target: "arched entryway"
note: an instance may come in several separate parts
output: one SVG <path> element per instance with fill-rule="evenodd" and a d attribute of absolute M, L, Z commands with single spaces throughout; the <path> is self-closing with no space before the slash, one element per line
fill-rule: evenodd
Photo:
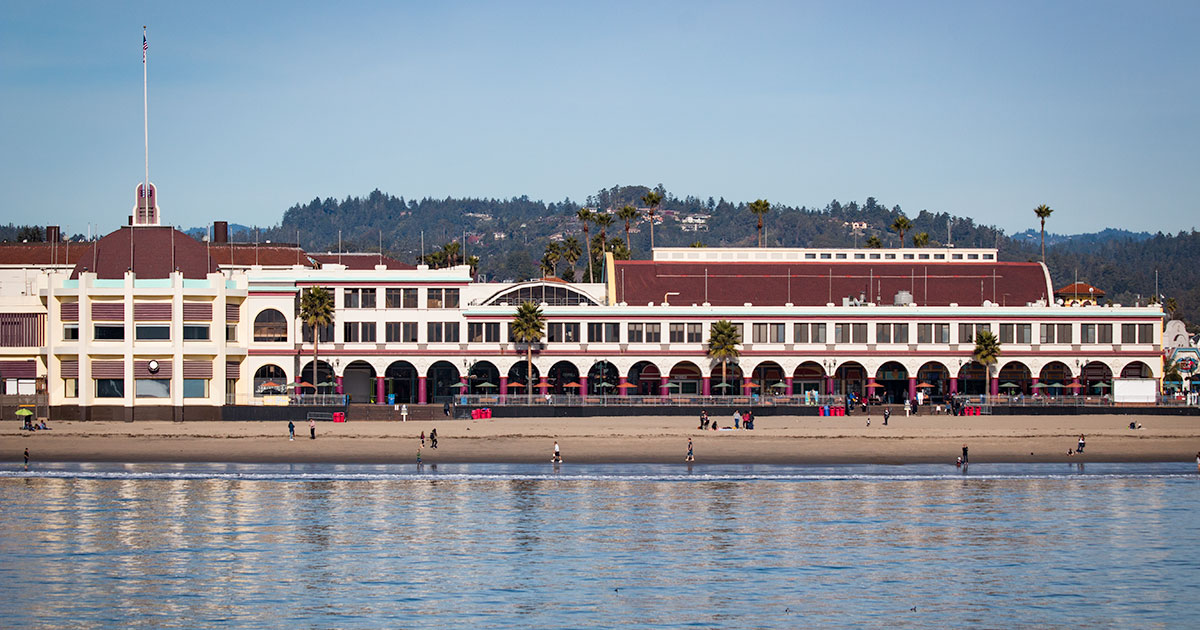
<path fill-rule="evenodd" d="M 778 363 L 771 361 L 766 361 L 754 366 L 749 382 L 753 384 L 752 393 L 764 396 L 784 393 L 786 386 L 784 371 Z"/>
<path fill-rule="evenodd" d="M 426 384 L 427 400 L 431 403 L 441 403 L 451 400 L 453 396 L 459 393 L 461 388 L 457 386 L 461 383 L 459 368 L 447 361 L 438 361 L 431 366 L 427 373 Z"/>
<path fill-rule="evenodd" d="M 376 395 L 375 370 L 369 363 L 361 360 L 356 360 L 347 365 L 344 371 L 342 382 L 343 393 L 349 395 L 351 403 L 374 403 Z"/>
<path fill-rule="evenodd" d="M 876 373 L 874 380 L 879 386 L 874 393 L 885 404 L 901 403 L 909 398 L 908 369 L 898 362 L 890 361 L 883 364 Z M 872 388 L 868 387 L 868 394 Z"/>
<path fill-rule="evenodd" d="M 1048 396 L 1059 396 L 1072 391 L 1069 387 L 1072 377 L 1069 367 L 1062 362 L 1054 361 L 1044 366 L 1039 373 L 1039 388 L 1042 394 Z"/>
<path fill-rule="evenodd" d="M 1080 376 L 1083 387 L 1080 393 L 1088 395 L 1102 395 L 1111 394 L 1112 382 L 1112 369 L 1106 364 L 1099 361 L 1094 361 L 1083 366 Z"/>
<path fill-rule="evenodd" d="M 661 381 L 661 372 L 655 364 L 647 361 L 640 361 L 633 365 L 626 380 L 631 387 L 624 388 L 635 394 L 645 396 L 657 395 Z"/>
<path fill-rule="evenodd" d="M 287 393 L 288 379 L 284 370 L 277 365 L 267 364 L 257 369 L 253 378 L 253 393 L 256 398 L 266 395 L 278 395 Z"/>
<path fill-rule="evenodd" d="M 589 368 L 587 377 L 589 393 L 604 395 L 616 395 L 619 390 L 618 386 L 620 377 L 618 368 L 610 361 L 598 361 Z"/>
<path fill-rule="evenodd" d="M 793 373 L 793 395 L 819 395 L 824 393 L 823 386 L 825 373 L 823 368 L 819 363 L 811 361 L 800 364 Z"/>
<path fill-rule="evenodd" d="M 506 388 L 506 394 L 513 396 L 531 396 L 540 393 L 537 388 L 540 378 L 540 371 L 536 364 L 532 364 L 532 374 L 527 373 L 527 362 L 522 360 L 513 364 L 508 373 Z"/>
<path fill-rule="evenodd" d="M 1152 371 L 1148 365 L 1141 361 L 1134 361 L 1127 364 L 1122 368 L 1120 378 L 1153 378 Z"/>
<path fill-rule="evenodd" d="M 671 369 L 668 379 L 668 394 L 698 395 L 702 393 L 703 382 L 702 371 L 700 367 L 694 363 L 687 361 L 676 363 Z"/>
<path fill-rule="evenodd" d="M 499 370 L 494 364 L 488 361 L 478 361 L 471 365 L 468 371 L 468 379 L 469 393 L 473 395 L 484 396 L 496 395 L 499 389 Z"/>
<path fill-rule="evenodd" d="M 834 393 L 843 396 L 852 393 L 862 397 L 865 393 L 865 385 L 867 381 L 867 371 L 861 364 L 852 361 L 843 364 L 836 369 L 834 376 Z"/>
<path fill-rule="evenodd" d="M 1030 369 L 1023 363 L 1019 361 L 1010 361 L 1003 366 L 997 376 L 999 382 L 998 388 L 1001 394 L 1015 395 L 1019 394 L 1032 395 L 1032 375 Z"/>
<path fill-rule="evenodd" d="M 743 374 L 739 365 L 732 363 L 727 364 L 725 368 L 725 374 L 723 375 L 721 366 L 719 363 L 713 367 L 711 379 L 711 384 L 712 394 L 716 396 L 740 396 L 742 393 Z"/>
<path fill-rule="evenodd" d="M 559 361 L 552 366 L 548 372 L 549 392 L 556 395 L 581 395 L 582 386 L 578 368 L 572 363 L 568 361 Z"/>
<path fill-rule="evenodd" d="M 323 360 L 317 361 L 317 373 L 315 378 L 313 374 L 313 363 L 310 361 L 304 365 L 298 375 L 300 381 L 309 383 L 318 389 L 308 388 L 303 388 L 303 392 L 310 393 L 319 391 L 321 393 L 333 393 L 333 387 L 327 384 L 335 382 L 334 371 L 331 365 Z"/>
<path fill-rule="evenodd" d="M 936 403 L 943 401 L 949 392 L 949 380 L 950 376 L 948 368 L 942 363 L 935 361 L 931 361 L 922 365 L 917 371 L 918 390 L 928 396 Z"/>
<path fill-rule="evenodd" d="M 958 389 L 959 393 L 967 395 L 982 395 L 987 393 L 988 379 L 987 369 L 980 363 L 976 361 L 970 361 L 961 367 L 958 374 Z"/>
<path fill-rule="evenodd" d="M 394 404 L 404 404 L 417 403 L 418 379 L 419 374 L 415 367 L 409 362 L 401 360 L 391 363 L 385 371 L 385 393 L 393 396 Z"/>

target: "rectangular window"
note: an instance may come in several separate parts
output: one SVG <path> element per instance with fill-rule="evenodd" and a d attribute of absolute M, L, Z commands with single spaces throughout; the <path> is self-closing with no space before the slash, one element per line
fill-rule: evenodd
<path fill-rule="evenodd" d="M 441 322 L 427 322 L 427 343 L 435 343 L 443 341 L 443 328 Z"/>
<path fill-rule="evenodd" d="M 372 343 L 376 342 L 376 322 L 361 322 L 360 338 L 361 342 L 368 343 Z"/>
<path fill-rule="evenodd" d="M 752 326 L 753 343 L 767 343 L 768 333 L 768 325 L 764 323 L 754 323 Z"/>
<path fill-rule="evenodd" d="M 401 336 L 401 322 L 385 322 L 385 342 L 390 343 L 400 342 Z"/>
<path fill-rule="evenodd" d="M 1061 344 L 1068 344 L 1073 343 L 1072 326 L 1071 324 L 1057 324 L 1057 342 Z"/>
<path fill-rule="evenodd" d="M 1138 324 L 1138 343 L 1143 344 L 1154 344 L 1154 324 Z"/>
<path fill-rule="evenodd" d="M 867 343 L 867 323 L 854 323 L 852 326 L 852 343 L 863 344 Z"/>
<path fill-rule="evenodd" d="M 359 322 L 344 322 L 343 341 L 345 343 L 354 343 L 359 341 Z"/>
<path fill-rule="evenodd" d="M 946 323 L 941 323 L 939 324 L 934 324 L 934 333 L 935 343 L 944 344 L 950 344 L 950 324 Z"/>
<path fill-rule="evenodd" d="M 932 343 L 933 329 L 933 324 L 927 323 L 917 323 L 917 343 L 924 344 Z"/>
<path fill-rule="evenodd" d="M 1113 342 L 1113 324 L 1097 324 L 1097 343 L 1110 344 Z"/>
<path fill-rule="evenodd" d="M 891 344 L 891 330 L 892 332 L 891 324 L 879 323 L 876 326 L 876 336 L 875 343 L 880 344 Z"/>
<path fill-rule="evenodd" d="M 850 343 L 850 324 L 844 323 L 836 323 L 835 328 L 834 343 Z"/>
<path fill-rule="evenodd" d="M 372 288 L 361 289 L 361 308 L 376 308 L 376 289 Z"/>
<path fill-rule="evenodd" d="M 206 341 L 210 339 L 208 325 L 193 325 L 185 324 L 183 327 L 183 338 L 185 341 L 192 340 L 202 340 Z"/>
<path fill-rule="evenodd" d="M 703 343 L 702 325 L 698 323 L 688 323 L 686 329 L 687 343 Z"/>
<path fill-rule="evenodd" d="M 452 289 L 444 289 L 444 308 L 459 308 L 459 298 L 460 290 L 456 288 Z"/>
<path fill-rule="evenodd" d="M 1014 334 L 1015 326 L 1014 324 L 1007 324 L 1001 323 L 999 329 L 999 337 L 998 339 L 999 343 L 1004 344 L 1013 343 L 1015 338 Z"/>
<path fill-rule="evenodd" d="M 489 343 L 498 343 L 500 339 L 500 324 L 497 322 L 485 323 L 485 341 Z"/>
<path fill-rule="evenodd" d="M 644 339 L 644 325 L 640 323 L 631 323 L 627 325 L 627 334 L 629 343 L 641 343 Z"/>
<path fill-rule="evenodd" d="M 427 290 L 427 308 L 433 309 L 434 308 L 443 308 L 443 290 L 439 288 L 431 288 Z"/>
<path fill-rule="evenodd" d="M 1045 344 L 1050 344 L 1055 343 L 1055 335 L 1056 329 L 1054 324 L 1044 324 L 1044 323 L 1040 325 L 1040 343 Z"/>
<path fill-rule="evenodd" d="M 124 325 L 114 325 L 96 324 L 94 327 L 94 340 L 99 341 L 120 340 L 124 339 Z"/>
<path fill-rule="evenodd" d="M 811 343 L 823 344 L 827 342 L 827 325 L 824 323 L 815 323 L 811 325 L 811 332 L 810 339 Z"/>
<path fill-rule="evenodd" d="M 414 288 L 406 288 L 401 290 L 403 295 L 402 304 L 402 308 L 410 309 L 414 309 L 418 307 L 418 289 Z"/>
<path fill-rule="evenodd" d="M 226 327 L 226 338 L 225 336 L 227 342 L 237 342 L 237 334 L 238 324 L 227 324 Z"/>
<path fill-rule="evenodd" d="M 443 324 L 444 328 L 444 342 L 457 343 L 460 341 L 460 327 L 458 322 L 446 322 Z"/>
<path fill-rule="evenodd" d="M 343 294 L 344 298 L 343 304 L 344 308 L 360 308 L 360 289 L 345 289 Z"/>
<path fill-rule="evenodd" d="M 170 398 L 170 379 L 135 379 L 135 398 Z"/>
<path fill-rule="evenodd" d="M 318 331 L 320 343 L 331 343 L 334 338 L 334 324 L 329 324 L 324 326 L 319 327 Z M 311 326 L 303 325 L 301 327 L 303 343 L 312 343 L 312 332 L 313 330 Z"/>
<path fill-rule="evenodd" d="M 135 338 L 138 340 L 170 340 L 170 327 L 166 325 L 135 325 Z"/>
<path fill-rule="evenodd" d="M 385 308 L 392 309 L 401 308 L 402 300 L 402 289 L 396 288 L 387 288 L 385 291 Z"/>
<path fill-rule="evenodd" d="M 645 341 L 648 343 L 661 343 L 661 324 L 657 323 L 647 323 L 645 326 Z"/>
<path fill-rule="evenodd" d="M 124 398 L 124 379 L 94 379 L 95 387 L 95 396 L 98 398 Z"/>
<path fill-rule="evenodd" d="M 563 323 L 547 323 L 547 332 L 546 337 L 547 343 L 556 343 L 562 341 L 563 331 L 562 333 Z"/>
<path fill-rule="evenodd" d="M 958 326 L 959 332 L 959 343 L 962 344 L 972 343 L 974 338 L 973 331 L 973 325 L 960 323 Z"/>
<path fill-rule="evenodd" d="M 64 398 L 78 398 L 78 378 L 68 378 L 64 380 Z"/>
<path fill-rule="evenodd" d="M 402 322 L 401 339 L 399 340 L 403 343 L 418 343 L 418 326 L 416 322 Z"/>
<path fill-rule="evenodd" d="M 605 341 L 609 343 L 620 343 L 620 325 L 617 323 L 605 323 L 604 325 Z"/>
<path fill-rule="evenodd" d="M 744 331 L 744 324 L 740 323 L 733 323 L 732 325 L 734 329 L 738 343 L 744 343 L 746 338 Z"/>
<path fill-rule="evenodd" d="M 1016 327 L 1016 343 L 1023 344 L 1032 344 L 1032 324 L 1018 324 Z"/>
<path fill-rule="evenodd" d="M 794 323 L 794 336 L 793 343 L 802 344 L 809 342 L 809 323 Z"/>
<path fill-rule="evenodd" d="M 684 323 L 668 323 L 669 337 L 669 343 L 684 343 Z"/>
<path fill-rule="evenodd" d="M 786 329 L 784 323 L 773 323 L 769 325 L 769 341 L 772 343 L 784 343 L 785 341 Z"/>
<path fill-rule="evenodd" d="M 185 399 L 190 398 L 208 398 L 209 379 L 183 379 L 183 396 Z"/>
<path fill-rule="evenodd" d="M 902 344 L 907 344 L 909 340 L 909 325 L 905 323 L 893 325 L 893 343 Z"/>
<path fill-rule="evenodd" d="M 64 341 L 71 341 L 79 339 L 79 325 L 77 324 L 65 324 L 63 328 L 63 337 Z"/>
<path fill-rule="evenodd" d="M 1087 344 L 1092 344 L 1096 343 L 1096 324 L 1085 324 L 1081 324 L 1081 330 L 1080 343 Z"/>
<path fill-rule="evenodd" d="M 467 325 L 468 330 L 467 339 L 468 343 L 479 343 L 484 341 L 484 323 L 480 322 L 469 322 Z"/>

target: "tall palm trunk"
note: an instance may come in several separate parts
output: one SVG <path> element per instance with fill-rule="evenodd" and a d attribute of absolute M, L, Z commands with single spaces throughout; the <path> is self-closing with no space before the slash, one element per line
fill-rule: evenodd
<path fill-rule="evenodd" d="M 312 383 L 315 387 L 318 382 L 317 373 L 318 366 L 317 362 L 318 358 L 318 328 L 314 324 L 313 329 L 313 370 Z"/>
<path fill-rule="evenodd" d="M 1045 263 L 1045 219 L 1041 217 L 1041 250 L 1042 262 Z"/>
<path fill-rule="evenodd" d="M 588 283 L 594 282 L 593 265 L 593 257 L 591 254 L 590 245 L 589 228 L 585 223 L 584 227 L 585 239 L 585 250 L 588 257 Z"/>
<path fill-rule="evenodd" d="M 532 404 L 532 391 L 533 387 L 532 380 L 531 355 L 531 343 L 527 343 L 527 348 L 526 352 L 527 358 L 527 371 L 526 375 L 527 395 L 527 399 L 530 404 Z"/>

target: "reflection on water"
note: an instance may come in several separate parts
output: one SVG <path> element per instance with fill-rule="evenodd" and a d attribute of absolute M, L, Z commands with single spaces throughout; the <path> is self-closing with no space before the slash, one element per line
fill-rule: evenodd
<path fill-rule="evenodd" d="M 396 473 L 382 467 L 86 466 L 0 476 L 0 578 L 8 589 L 4 626 L 55 627 L 75 622 L 151 627 L 444 626 L 498 627 L 733 626 L 773 627 L 981 625 L 1180 626 L 1197 612 L 1200 480 L 1173 467 L 1089 465 L 1088 471 L 1047 466 L 1018 469 L 976 467 L 966 476 L 916 468 L 774 468 L 730 469 L 653 467 L 544 469 L 533 467 L 444 466 L 437 474 Z"/>

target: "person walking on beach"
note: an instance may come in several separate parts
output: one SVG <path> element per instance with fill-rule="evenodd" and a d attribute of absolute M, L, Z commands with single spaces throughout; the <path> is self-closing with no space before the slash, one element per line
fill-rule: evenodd
<path fill-rule="evenodd" d="M 437 433 L 436 428 L 432 428 L 430 434 L 430 444 L 431 448 L 436 449 L 437 447 Z"/>
<path fill-rule="evenodd" d="M 315 440 L 315 420 L 311 418 L 309 419 L 310 435 L 310 439 Z"/>
<path fill-rule="evenodd" d="M 1078 444 L 1077 446 L 1076 453 L 1081 454 L 1084 452 L 1085 444 L 1085 436 L 1081 434 L 1078 440 Z"/>
<path fill-rule="evenodd" d="M 289 420 L 288 426 L 289 434 L 289 441 L 294 441 L 295 430 L 295 426 L 293 421 Z"/>
<path fill-rule="evenodd" d="M 968 446 L 965 444 L 963 444 L 962 449 L 962 455 L 961 457 L 963 465 L 968 463 Z"/>
<path fill-rule="evenodd" d="M 552 462 L 557 463 L 561 463 L 562 461 L 560 449 L 559 445 L 557 441 L 554 442 L 553 451 Z"/>
<path fill-rule="evenodd" d="M 422 430 L 420 434 L 420 441 L 422 448 L 425 444 L 425 434 L 423 430 Z"/>
<path fill-rule="evenodd" d="M 29 452 L 28 448 L 25 448 L 24 453 L 24 466 L 25 470 L 28 470 L 29 456 Z M 689 442 L 690 445 L 690 439 Z M 689 450 L 690 453 L 690 447 Z"/>
<path fill-rule="evenodd" d="M 887 427 L 890 417 L 890 408 L 885 408 L 883 414 L 883 425 Z"/>
<path fill-rule="evenodd" d="M 694 460 L 693 445 L 693 441 L 689 436 L 688 442 L 687 455 L 684 462 L 693 462 Z"/>
<path fill-rule="evenodd" d="M 422 463 L 421 459 L 422 453 L 422 448 L 423 447 L 419 446 L 417 451 L 416 462 L 418 466 L 419 467 L 420 467 Z"/>

